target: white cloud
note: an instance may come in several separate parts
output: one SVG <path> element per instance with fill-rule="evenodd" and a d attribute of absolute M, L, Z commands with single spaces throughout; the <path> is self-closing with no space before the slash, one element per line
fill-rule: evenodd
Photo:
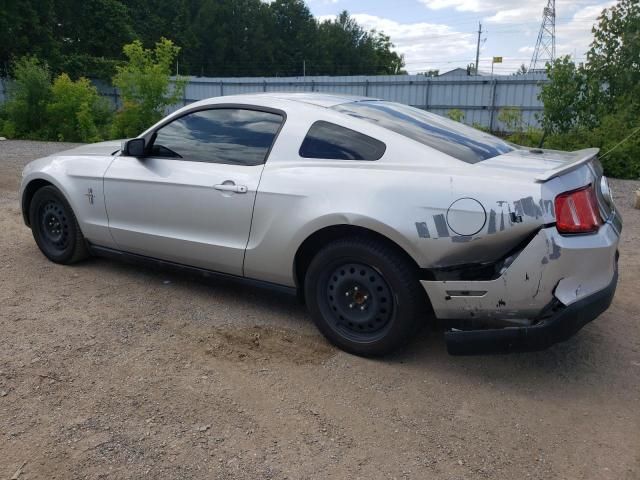
<path fill-rule="evenodd" d="M 372 29 L 383 32 L 390 37 L 395 46 L 394 51 L 405 55 L 406 69 L 411 73 L 433 69 L 446 70 L 449 64 L 451 69 L 458 65 L 450 65 L 449 62 L 453 59 L 468 57 L 470 62 L 475 50 L 475 40 L 472 34 L 457 31 L 450 26 L 423 22 L 411 23 L 403 23 L 367 14 L 352 14 L 354 19 L 367 30 Z"/>
<path fill-rule="evenodd" d="M 418 0 L 430 10 L 454 9 L 459 12 L 476 12 L 484 14 L 484 20 L 491 23 L 507 24 L 517 22 L 539 22 L 542 17 L 542 12 L 547 3 L 543 0 L 521 0 L 517 2 L 509 0 Z M 581 15 L 583 20 L 590 19 L 593 11 L 599 12 L 604 6 L 608 6 L 616 2 L 599 2 L 595 0 L 556 0 L 556 10 L 558 18 L 566 18 L 571 15 L 575 18 Z"/>
<path fill-rule="evenodd" d="M 439 10 L 449 8 L 454 8 L 459 11 L 463 11 L 478 12 L 487 10 L 490 2 L 482 2 L 478 0 L 421 0 L 419 1 L 429 8 L 435 10 Z"/>
<path fill-rule="evenodd" d="M 545 2 L 538 0 L 525 0 L 517 2 L 509 0 L 419 0 L 428 10 L 439 11 L 436 15 L 427 14 L 426 18 L 432 20 L 420 22 L 403 22 L 364 13 L 357 13 L 352 15 L 360 25 L 367 29 L 376 29 L 390 36 L 395 51 L 405 56 L 406 70 L 412 73 L 434 69 L 438 69 L 442 72 L 458 67 L 464 67 L 475 60 L 476 38 L 473 16 L 483 21 L 484 37 L 489 40 L 481 50 L 480 70 L 490 72 L 492 55 L 503 56 L 503 63 L 495 65 L 495 72 L 503 74 L 514 72 L 522 63 L 529 67 L 529 60 L 533 52 Z M 556 55 L 574 54 L 578 60 L 582 60 L 592 40 L 591 28 L 603 9 L 617 3 L 613 0 L 556 0 Z M 321 16 L 320 19 L 334 18 L 334 16 Z M 449 8 L 455 12 L 441 12 Z M 419 18 L 425 18 L 424 12 Z M 334 0 L 318 0 L 328 2 Z"/>
<path fill-rule="evenodd" d="M 509 0 L 420 0 L 429 10 L 439 10 L 452 9 L 458 12 L 478 13 L 482 18 L 485 29 L 493 44 L 507 37 L 512 44 L 515 38 L 521 38 L 511 49 L 514 55 L 504 55 L 504 64 L 495 67 L 502 74 L 516 69 L 523 63 L 528 66 L 526 58 L 532 54 L 545 3 L 538 0 L 527 0 L 516 2 Z M 556 0 L 556 55 L 574 55 L 578 60 L 582 60 L 592 40 L 592 28 L 603 9 L 614 5 L 617 1 L 579 0 Z M 474 49 L 474 38 L 468 34 L 460 34 L 465 36 L 466 48 L 458 51 L 467 52 Z M 480 65 L 482 70 L 490 70 L 491 58 L 482 54 Z M 449 16 L 445 22 L 443 14 L 439 16 L 441 23 L 455 25 L 456 13 Z M 398 42 L 398 51 L 403 52 L 402 42 Z M 443 28 L 455 29 L 446 25 L 439 25 Z M 407 54 L 407 64 L 411 57 Z M 391 33 L 392 42 L 396 40 Z M 462 62 L 459 66 L 465 66 Z M 437 52 L 433 54 L 438 57 Z"/>

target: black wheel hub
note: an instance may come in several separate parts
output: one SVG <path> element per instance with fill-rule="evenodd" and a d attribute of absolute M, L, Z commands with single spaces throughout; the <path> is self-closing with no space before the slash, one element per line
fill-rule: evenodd
<path fill-rule="evenodd" d="M 63 250 L 68 246 L 69 240 L 69 226 L 66 214 L 62 205 L 58 202 L 50 201 L 43 206 L 40 213 L 40 230 L 44 241 L 51 247 L 57 250 Z"/>
<path fill-rule="evenodd" d="M 385 328 L 391 320 L 393 309 L 393 299 L 390 288 L 380 273 L 373 268 L 362 264 L 350 263 L 339 266 L 331 273 L 326 284 L 326 293 L 328 302 L 333 314 L 336 328 L 358 338 L 369 336 Z"/>

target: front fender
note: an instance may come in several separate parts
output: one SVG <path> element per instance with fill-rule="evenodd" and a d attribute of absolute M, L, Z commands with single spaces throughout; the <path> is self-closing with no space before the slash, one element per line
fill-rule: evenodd
<path fill-rule="evenodd" d="M 58 181 L 55 177 L 43 171 L 34 171 L 24 176 L 23 176 L 19 190 L 20 206 L 25 225 L 30 227 L 29 210 L 31 198 L 37 189 L 46 184 L 52 185 L 60 191 L 65 197 L 71 206 L 74 212 L 76 211 L 75 201 L 72 201 L 67 191 L 62 182 Z"/>
<path fill-rule="evenodd" d="M 108 221 L 103 190 L 103 176 L 114 157 L 109 156 L 89 155 L 63 155 L 43 158 L 29 163 L 24 169 L 19 193 L 23 217 L 28 226 L 28 212 L 30 199 L 35 191 L 32 187 L 33 182 L 45 182 L 51 184 L 59 190 L 72 208 L 84 237 L 91 242 L 108 247 L 116 247 L 108 230 Z"/>

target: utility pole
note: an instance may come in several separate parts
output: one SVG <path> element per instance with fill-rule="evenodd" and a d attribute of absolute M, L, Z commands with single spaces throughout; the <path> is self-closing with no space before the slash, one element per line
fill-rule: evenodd
<path fill-rule="evenodd" d="M 303 60 L 303 78 L 306 78 L 306 60 Z"/>
<path fill-rule="evenodd" d="M 478 75 L 479 68 L 478 67 L 479 60 L 480 46 L 482 30 L 482 26 L 481 22 L 479 22 L 479 26 L 477 44 L 476 56 L 475 65 L 475 74 Z"/>

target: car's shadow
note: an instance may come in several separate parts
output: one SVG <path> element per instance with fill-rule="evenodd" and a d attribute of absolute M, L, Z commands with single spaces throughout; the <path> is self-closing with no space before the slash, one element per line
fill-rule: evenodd
<path fill-rule="evenodd" d="M 425 376 L 434 374 L 454 382 L 458 379 L 480 383 L 490 387 L 516 391 L 527 394 L 543 390 L 562 390 L 566 392 L 592 387 L 597 390 L 622 387 L 629 381 L 625 376 L 625 357 L 611 338 L 606 338 L 605 325 L 609 319 L 604 317 L 613 313 L 607 312 L 599 319 L 601 324 L 594 323 L 586 326 L 572 338 L 565 342 L 557 344 L 546 350 L 534 352 L 469 356 L 452 356 L 447 353 L 443 332 L 424 332 L 404 350 L 385 358 L 386 362 L 401 365 L 407 368 L 424 370 Z"/>
<path fill-rule="evenodd" d="M 393 368 L 423 371 L 425 376 L 436 375 L 452 379 L 462 377 L 502 388 L 514 388 L 528 392 L 533 388 L 565 388 L 573 382 L 590 383 L 612 383 L 618 375 L 613 375 L 611 370 L 619 369 L 622 361 L 621 357 L 603 325 L 609 321 L 606 316 L 615 314 L 609 311 L 568 341 L 539 352 L 468 356 L 452 356 L 447 353 L 442 331 L 434 331 L 427 327 L 405 348 L 397 353 L 380 358 L 365 360 L 369 362 L 382 363 Z M 273 325 L 278 327 L 310 330 L 312 322 L 304 306 L 296 296 L 234 280 L 217 277 L 205 277 L 169 268 L 140 265 L 100 258 L 95 258 L 81 266 L 85 268 L 98 268 L 135 282 L 156 282 L 160 284 L 167 281 L 181 286 L 192 295 L 208 298 L 214 292 L 219 302 L 250 304 L 254 310 L 264 309 L 272 316 L 286 317 L 286 325 Z M 327 341 L 318 335 L 318 341 Z M 343 354 L 336 349 L 335 354 Z"/>
<path fill-rule="evenodd" d="M 250 303 L 256 308 L 268 308 L 272 314 L 284 314 L 289 315 L 296 314 L 303 321 L 309 321 L 304 305 L 296 295 L 285 293 L 277 288 L 261 287 L 254 284 L 245 282 L 240 278 L 227 277 L 214 274 L 207 276 L 172 267 L 113 260 L 100 257 L 93 257 L 87 262 L 77 265 L 89 268 L 97 268 L 110 271 L 115 276 L 126 278 L 130 281 L 149 282 L 183 287 L 193 295 L 202 296 L 209 299 L 212 293 L 219 297 L 222 301 L 226 298 L 235 302 L 239 301 Z"/>

